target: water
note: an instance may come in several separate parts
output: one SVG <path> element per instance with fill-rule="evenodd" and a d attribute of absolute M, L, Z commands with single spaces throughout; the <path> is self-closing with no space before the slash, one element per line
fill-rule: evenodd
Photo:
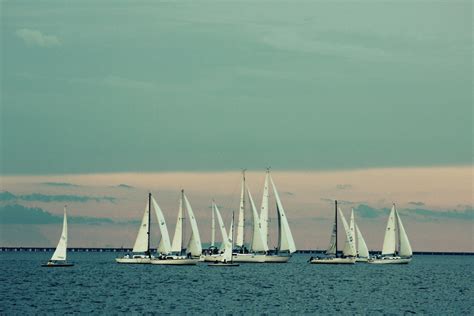
<path fill-rule="evenodd" d="M 474 314 L 473 276 L 474 256 L 415 256 L 410 265 L 380 265 L 358 264 L 351 266 L 312 265 L 307 263 L 308 255 L 295 255 L 288 264 L 243 264 L 235 268 L 211 268 L 204 264 L 192 266 L 121 265 L 114 263 L 114 253 L 71 253 L 68 257 L 77 264 L 71 268 L 41 268 L 40 264 L 48 260 L 52 253 L 0 253 L 0 314 L 67 313 L 143 313 L 200 314 L 204 313 L 219 314 L 229 313 L 236 314 L 396 314 Z"/>

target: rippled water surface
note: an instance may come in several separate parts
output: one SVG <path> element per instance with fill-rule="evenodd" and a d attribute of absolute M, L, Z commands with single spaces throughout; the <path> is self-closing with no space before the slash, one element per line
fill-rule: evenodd
<path fill-rule="evenodd" d="M 51 253 L 0 253 L 0 313 L 137 313 L 154 312 L 159 313 L 220 314 L 227 312 L 236 314 L 289 313 L 300 314 L 381 313 L 404 314 L 418 313 L 427 314 L 473 314 L 474 297 L 473 282 L 474 256 L 416 256 L 410 265 L 378 265 L 358 264 L 351 266 L 310 265 L 306 262 L 308 255 L 295 255 L 288 264 L 243 264 L 235 268 L 211 268 L 204 264 L 192 266 L 121 265 L 114 263 L 114 253 L 70 253 L 69 258 L 77 264 L 71 268 L 41 268 L 40 264 L 48 260 Z"/>

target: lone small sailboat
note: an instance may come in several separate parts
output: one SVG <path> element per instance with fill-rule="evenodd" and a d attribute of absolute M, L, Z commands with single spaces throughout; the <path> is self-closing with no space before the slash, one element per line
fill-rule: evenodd
<path fill-rule="evenodd" d="M 383 245 L 382 254 L 376 258 L 372 258 L 367 262 L 374 264 L 406 264 L 410 262 L 413 254 L 412 249 L 402 222 L 395 205 L 393 204 L 387 223 Z"/>
<path fill-rule="evenodd" d="M 60 239 L 53 255 L 47 263 L 42 265 L 42 267 L 70 267 L 75 265 L 66 261 L 67 255 L 67 241 L 68 237 L 67 220 L 67 209 L 66 211 L 67 206 L 65 206 L 64 209 L 63 227 Z"/>
<path fill-rule="evenodd" d="M 354 215 L 354 209 L 352 209 L 351 212 L 351 216 L 350 223 L 349 225 L 353 240 L 356 247 L 356 262 L 367 262 L 370 257 L 369 253 L 368 248 L 364 239 L 358 226 L 355 222 Z"/>
<path fill-rule="evenodd" d="M 353 241 L 353 238 L 346 220 L 341 210 L 337 205 L 337 201 L 335 201 L 335 219 L 332 232 L 330 241 L 330 245 L 326 252 L 327 257 L 321 258 L 312 258 L 308 261 L 313 264 L 354 264 L 356 260 L 356 252 Z M 338 212 L 343 224 L 343 228 L 345 232 L 346 238 L 341 258 L 339 257 L 337 252 L 338 230 Z"/>
<path fill-rule="evenodd" d="M 182 189 L 176 226 L 172 244 L 169 248 L 164 248 L 160 253 L 162 254 L 157 258 L 152 259 L 150 263 L 157 265 L 196 265 L 202 252 L 202 248 L 198 229 L 196 220 L 190 204 Z M 183 247 L 183 237 L 184 231 L 183 227 L 184 223 L 183 210 L 183 204 L 185 205 L 189 216 L 192 232 L 185 254 L 185 250 Z M 166 228 L 166 232 L 162 231 L 162 238 L 169 238 L 164 235 L 168 233 Z"/>
<path fill-rule="evenodd" d="M 230 233 L 226 241 L 225 242 L 224 252 L 220 260 L 221 261 L 217 260 L 213 263 L 209 263 L 208 266 L 215 267 L 234 267 L 239 266 L 239 264 L 234 262 L 233 261 L 233 257 L 232 253 L 233 249 L 233 242 L 234 220 L 234 213 L 233 213 L 231 225 Z"/>

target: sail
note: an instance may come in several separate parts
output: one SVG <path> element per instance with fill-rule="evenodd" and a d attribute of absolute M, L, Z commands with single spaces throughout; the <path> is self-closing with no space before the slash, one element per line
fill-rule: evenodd
<path fill-rule="evenodd" d="M 223 257 L 223 261 L 230 262 L 232 261 L 232 252 L 233 248 L 232 243 L 232 235 L 234 223 L 234 219 L 232 219 L 231 225 L 231 229 L 229 237 L 226 240 L 225 238 L 224 245 L 225 245 L 224 250 Z"/>
<path fill-rule="evenodd" d="M 288 251 L 293 254 L 296 250 L 296 247 L 289 225 L 283 206 L 280 199 L 275 185 L 270 175 L 270 180 L 272 185 L 277 205 L 278 214 L 280 223 L 279 227 L 280 231 L 279 234 L 280 238 L 279 249 L 281 251 Z"/>
<path fill-rule="evenodd" d="M 244 174 L 242 179 L 241 190 L 240 203 L 239 212 L 239 216 L 237 229 L 236 246 L 239 247 L 243 247 L 244 243 L 245 213 L 245 174 Z"/>
<path fill-rule="evenodd" d="M 397 210 L 395 211 L 399 230 L 399 255 L 403 257 L 411 257 L 412 255 L 412 249 L 405 230 L 398 212 Z"/>
<path fill-rule="evenodd" d="M 393 205 L 388 219 L 385 234 L 382 251 L 382 255 L 391 255 L 395 254 L 396 234 L 395 210 L 395 205 Z"/>
<path fill-rule="evenodd" d="M 355 257 L 357 253 L 355 247 L 353 237 L 348 224 L 340 208 L 338 208 L 339 215 L 341 219 L 346 237 L 346 238 L 343 250 L 343 255 L 346 256 L 351 257 Z"/>
<path fill-rule="evenodd" d="M 149 216 L 150 212 L 149 207 L 149 203 L 147 202 L 144 214 L 142 220 L 132 252 L 144 252 L 148 251 L 148 234 Z"/>
<path fill-rule="evenodd" d="M 157 249 L 159 253 L 164 254 L 169 254 L 171 251 L 171 245 L 170 238 L 167 227 L 164 215 L 161 209 L 155 199 L 152 197 L 153 208 L 154 207 L 158 222 L 161 234 L 161 239 Z"/>
<path fill-rule="evenodd" d="M 183 200 L 181 196 L 179 203 L 179 208 L 175 231 L 173 239 L 171 248 L 171 252 L 180 253 L 181 253 L 182 249 L 183 226 Z"/>
<path fill-rule="evenodd" d="M 218 208 L 216 204 L 213 203 L 213 208 L 217 218 L 218 224 L 220 228 L 222 239 L 222 241 L 220 249 L 222 251 L 226 250 L 225 249 L 226 240 L 228 240 L 228 237 L 224 223 Z"/>
<path fill-rule="evenodd" d="M 62 228 L 62 231 L 61 236 L 55 251 L 52 256 L 51 260 L 66 260 L 67 252 L 67 220 L 66 207 L 64 207 L 63 230 Z"/>
<path fill-rule="evenodd" d="M 329 246 L 325 253 L 327 255 L 331 255 L 335 256 L 336 254 L 336 248 L 337 230 L 337 224 L 335 220 L 334 222 L 330 240 Z"/>
<path fill-rule="evenodd" d="M 268 251 L 268 247 L 267 245 L 263 243 L 263 236 L 261 228 L 261 224 L 255 205 L 249 189 L 247 187 L 247 191 L 253 215 L 253 234 L 251 248 L 252 251 L 259 252 L 264 251 Z"/>
<path fill-rule="evenodd" d="M 188 244 L 187 248 L 187 252 L 196 257 L 196 256 L 200 256 L 202 253 L 202 248 L 201 241 L 197 224 L 192 208 L 186 196 L 187 195 L 184 195 L 184 199 L 190 222 L 192 230 L 191 237 Z"/>
<path fill-rule="evenodd" d="M 215 245 L 215 216 L 214 207 L 213 205 L 211 208 L 211 247 L 214 247 Z M 212 204 L 214 205 L 214 203 Z"/>
<path fill-rule="evenodd" d="M 266 245 L 267 249 L 268 247 L 268 229 L 269 223 L 268 219 L 269 205 L 269 172 L 267 169 L 265 180 L 263 193 L 261 206 L 260 219 L 261 228 L 263 241 L 263 245 Z"/>
<path fill-rule="evenodd" d="M 356 253 L 358 254 L 358 250 L 356 240 L 355 228 L 354 211 L 352 207 L 351 212 L 351 214 L 349 226 L 349 230 L 351 234 L 354 245 L 356 249 Z"/>
<path fill-rule="evenodd" d="M 357 244 L 358 256 L 364 258 L 369 258 L 369 253 L 368 248 L 364 239 L 359 229 L 357 224 L 355 224 L 356 233 L 357 237 Z"/>

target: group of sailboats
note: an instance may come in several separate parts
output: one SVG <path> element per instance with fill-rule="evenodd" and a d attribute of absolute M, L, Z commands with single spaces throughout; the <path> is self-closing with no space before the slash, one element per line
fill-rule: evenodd
<path fill-rule="evenodd" d="M 202 252 L 202 247 L 197 223 L 190 203 L 183 191 L 181 191 L 177 221 L 173 240 L 171 243 L 166 222 L 163 212 L 156 201 L 149 192 L 148 202 L 145 210 L 140 228 L 131 254 L 127 254 L 123 257 L 115 259 L 117 263 L 128 264 L 146 264 L 169 265 L 196 265 Z M 152 204 L 156 214 L 161 237 L 157 250 L 160 256 L 153 256 L 151 252 L 150 243 L 151 210 Z M 186 248 L 183 247 L 184 233 L 184 222 L 183 209 L 185 208 L 188 215 L 191 228 L 191 235 Z"/>
<path fill-rule="evenodd" d="M 232 256 L 234 262 L 261 263 L 282 263 L 288 261 L 296 250 L 295 244 L 284 209 L 277 190 L 269 171 L 267 170 L 265 180 L 260 214 L 258 214 L 251 192 L 246 183 L 245 170 L 243 170 L 242 177 L 239 212 L 239 217 L 237 227 L 237 235 L 235 245 Z M 213 262 L 217 260 L 221 260 L 224 252 L 223 246 L 227 237 L 227 233 L 219 209 L 214 202 L 212 208 L 212 241 L 210 249 L 201 258 L 202 261 Z M 274 249 L 270 250 L 268 245 L 269 219 L 269 184 L 271 184 L 275 198 L 278 223 L 278 244 Z M 215 245 L 215 225 L 214 221 L 216 217 L 220 228 L 223 242 L 219 250 Z M 252 215 L 250 220 L 246 219 L 248 205 Z M 246 226 L 250 226 L 250 238 L 246 233 Z M 251 225 L 246 225 L 246 222 L 251 222 Z M 251 240 L 248 244 L 247 239 Z"/>

